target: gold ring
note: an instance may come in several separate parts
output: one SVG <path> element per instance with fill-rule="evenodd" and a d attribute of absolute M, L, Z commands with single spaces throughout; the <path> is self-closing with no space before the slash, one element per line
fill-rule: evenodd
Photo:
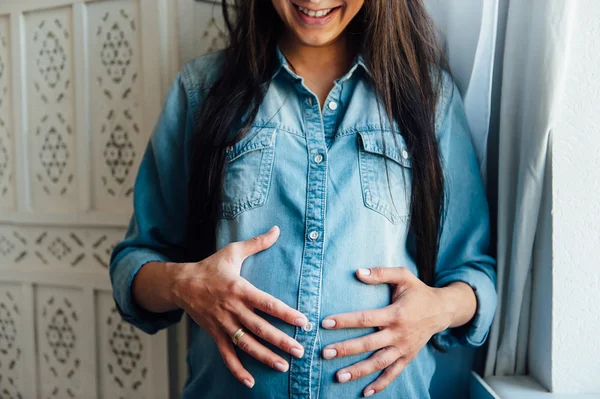
<path fill-rule="evenodd" d="M 232 337 L 233 344 L 237 346 L 239 341 L 245 333 L 243 329 L 244 328 L 239 328 L 234 334 Z"/>

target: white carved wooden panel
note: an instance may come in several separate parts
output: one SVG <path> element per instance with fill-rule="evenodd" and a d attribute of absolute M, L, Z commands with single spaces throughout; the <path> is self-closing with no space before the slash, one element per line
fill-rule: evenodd
<path fill-rule="evenodd" d="M 96 299 L 97 307 L 96 313 L 100 345 L 99 371 L 100 375 L 101 398 L 112 399 L 144 399 L 152 396 L 151 387 L 149 380 L 149 364 L 148 347 L 152 344 L 149 338 L 131 325 L 124 322 L 118 314 L 111 296 L 107 294 L 99 294 Z"/>
<path fill-rule="evenodd" d="M 167 335 L 165 331 L 149 336 L 122 321 L 115 308 L 108 276 L 109 259 L 114 246 L 124 238 L 132 208 L 132 189 L 138 165 L 159 113 L 166 87 L 174 75 L 174 65 L 160 63 L 161 55 L 175 53 L 176 37 L 167 32 L 174 29 L 172 17 L 175 13 L 172 0 L 29 0 L 8 2 L 0 0 L 0 398 L 44 399 L 97 398 L 167 398 L 169 394 L 168 356 L 178 356 L 167 352 Z"/>
<path fill-rule="evenodd" d="M 89 345 L 83 332 L 82 317 L 82 292 L 74 289 L 70 289 L 50 287 L 38 287 L 36 291 L 36 308 L 38 360 L 39 372 L 40 396 L 44 398 L 78 398 L 83 396 L 81 374 L 85 372 L 82 366 L 82 350 L 84 345 Z"/>
<path fill-rule="evenodd" d="M 23 339 L 22 331 L 23 327 L 22 312 L 20 305 L 22 301 L 20 290 L 18 286 L 8 284 L 0 283 L 0 397 L 7 399 L 23 399 L 23 385 L 25 382 L 23 374 Z"/>
<path fill-rule="evenodd" d="M 109 211 L 122 208 L 131 203 L 136 170 L 147 141 L 147 134 L 141 131 L 141 88 L 139 14 L 138 5 L 130 1 L 97 2 L 89 6 L 88 37 L 89 64 L 90 107 L 96 111 L 91 114 L 92 140 L 94 208 Z"/>
<path fill-rule="evenodd" d="M 10 113 L 11 109 L 10 74 L 11 67 L 10 62 L 10 30 L 8 17 L 2 16 L 0 19 L 0 210 L 9 211 L 13 209 L 15 197 L 13 163 L 14 147 L 13 132 Z"/>
<path fill-rule="evenodd" d="M 27 70 L 28 126 L 27 138 L 28 144 L 27 158 L 30 169 L 28 178 L 31 191 L 31 205 L 33 209 L 55 212 L 67 212 L 77 209 L 77 178 L 76 139 L 74 105 L 74 77 L 72 8 L 67 7 L 33 12 L 25 15 L 26 49 Z"/>

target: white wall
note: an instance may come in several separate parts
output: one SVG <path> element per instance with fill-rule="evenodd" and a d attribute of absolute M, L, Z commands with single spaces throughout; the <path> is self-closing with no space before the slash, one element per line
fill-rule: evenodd
<path fill-rule="evenodd" d="M 553 248 L 552 377 L 552 387 L 555 392 L 574 393 L 600 393 L 600 341 L 598 337 L 600 326 L 600 131 L 600 0 L 579 0 L 572 2 L 574 15 L 568 55 L 567 79 L 562 105 L 553 138 Z"/>

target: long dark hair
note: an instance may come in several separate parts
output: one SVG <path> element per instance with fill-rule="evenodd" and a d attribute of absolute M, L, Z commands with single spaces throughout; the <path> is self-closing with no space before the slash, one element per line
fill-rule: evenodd
<path fill-rule="evenodd" d="M 363 55 L 370 74 L 371 83 L 387 117 L 397 122 L 412 158 L 410 221 L 411 250 L 413 251 L 421 280 L 433 286 L 444 199 L 444 180 L 435 132 L 436 104 L 441 84 L 441 74 L 445 66 L 432 23 L 421 0 L 368 0 L 347 29 Z M 227 5 L 223 2 L 222 8 L 229 34 L 230 43 L 225 52 L 218 77 L 207 91 L 195 137 L 189 186 L 190 208 L 188 235 L 196 257 L 202 258 L 215 251 L 214 228 L 217 220 L 225 160 L 223 148 L 231 143 L 231 132 L 244 132 L 256 116 L 276 66 L 276 46 L 284 27 L 271 2 L 266 0 L 235 0 L 235 19 L 231 16 Z"/>

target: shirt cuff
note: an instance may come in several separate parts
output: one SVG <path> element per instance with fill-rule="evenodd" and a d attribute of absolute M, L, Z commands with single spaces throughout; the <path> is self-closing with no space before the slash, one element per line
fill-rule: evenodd
<path fill-rule="evenodd" d="M 119 258 L 115 259 L 112 266 L 113 270 L 112 277 L 113 295 L 117 310 L 124 320 L 145 332 L 149 334 L 154 334 L 160 330 L 178 322 L 181 318 L 183 313 L 183 309 L 178 309 L 163 313 L 155 313 L 145 310 L 135 303 L 132 292 L 132 286 L 134 278 L 142 267 L 148 263 L 153 262 L 168 262 L 169 260 L 160 254 L 146 249 L 134 249 Z"/>
<path fill-rule="evenodd" d="M 469 285 L 474 291 L 477 301 L 477 307 L 476 312 L 472 320 L 468 323 L 462 326 L 454 328 L 450 328 L 437 334 L 433 337 L 434 341 L 442 348 L 446 350 L 459 346 L 479 347 L 484 343 L 487 337 L 495 314 L 497 303 L 497 295 L 495 287 L 495 283 L 488 275 L 481 271 L 471 267 L 466 266 L 457 269 L 455 272 L 443 278 L 436 282 L 436 287 L 443 287 L 455 282 L 463 282 Z"/>

